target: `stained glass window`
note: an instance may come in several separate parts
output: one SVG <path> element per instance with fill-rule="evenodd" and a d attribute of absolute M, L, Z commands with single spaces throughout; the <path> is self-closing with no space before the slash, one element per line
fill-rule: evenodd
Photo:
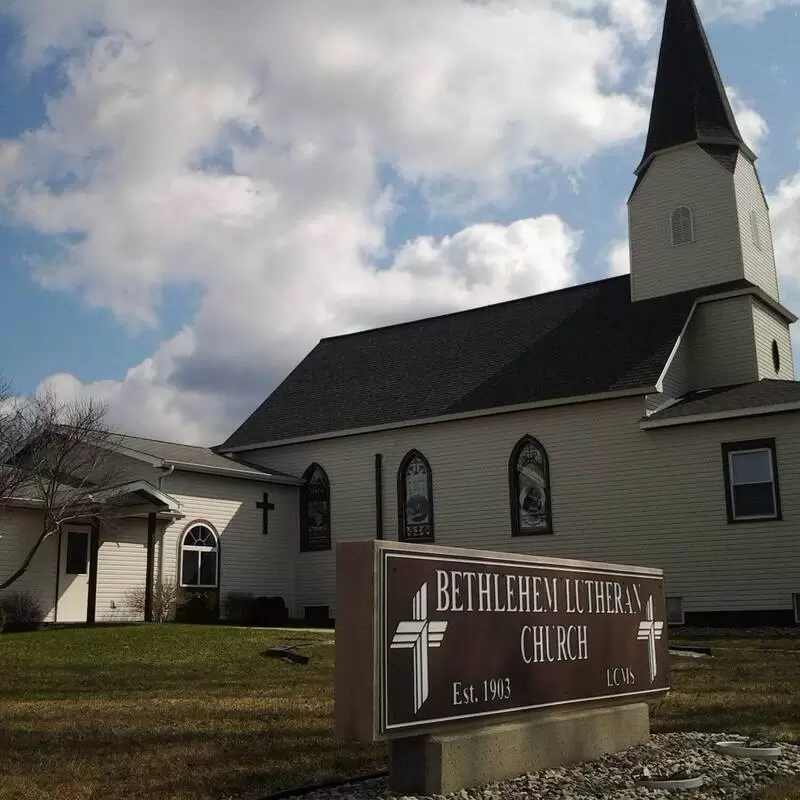
<path fill-rule="evenodd" d="M 188 529 L 184 535 L 181 544 L 181 573 L 180 584 L 184 587 L 213 588 L 217 587 L 218 571 L 218 543 L 216 534 L 205 524 L 195 524 Z"/>
<path fill-rule="evenodd" d="M 422 454 L 413 449 L 405 457 L 401 463 L 398 473 L 398 500 L 399 538 L 403 541 L 429 541 L 434 541 L 432 475 L 429 463 Z"/>
<path fill-rule="evenodd" d="M 545 449 L 537 440 L 530 436 L 525 436 L 514 448 L 509 465 L 509 475 L 512 521 L 512 531 L 514 535 L 532 535 L 552 532 L 549 472 L 548 458 Z"/>
<path fill-rule="evenodd" d="M 317 464 L 313 464 L 305 471 L 304 478 L 306 483 L 300 493 L 301 501 L 301 550 L 306 551 L 327 550 L 331 549 L 330 487 L 327 475 L 322 467 Z"/>

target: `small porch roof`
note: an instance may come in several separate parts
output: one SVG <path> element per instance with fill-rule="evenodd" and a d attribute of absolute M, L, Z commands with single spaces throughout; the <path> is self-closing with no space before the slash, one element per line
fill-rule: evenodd
<path fill-rule="evenodd" d="M 178 500 L 144 480 L 136 480 L 97 490 L 87 495 L 87 502 L 113 506 L 112 515 L 122 518 L 144 516 L 154 512 L 161 518 L 179 518 L 183 516 Z M 43 502 L 32 486 L 22 486 L 16 495 L 8 500 L 8 505 L 13 507 L 42 508 Z M 70 491 L 70 487 L 64 487 L 65 493 Z"/>

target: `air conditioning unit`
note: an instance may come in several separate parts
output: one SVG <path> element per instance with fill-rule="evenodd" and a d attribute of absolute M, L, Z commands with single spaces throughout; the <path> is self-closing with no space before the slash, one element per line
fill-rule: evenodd
<path fill-rule="evenodd" d="M 666 596 L 666 612 L 668 625 L 681 626 L 685 624 L 685 617 L 683 607 L 683 598 L 680 596 Z"/>

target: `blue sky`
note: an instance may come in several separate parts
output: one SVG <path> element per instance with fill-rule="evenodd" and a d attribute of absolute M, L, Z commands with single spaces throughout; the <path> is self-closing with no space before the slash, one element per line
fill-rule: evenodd
<path fill-rule="evenodd" d="M 4 194 L 0 224 L 0 310 L 6 331 L 0 342 L 0 370 L 19 392 L 30 392 L 52 375 L 66 392 L 92 391 L 114 402 L 120 423 L 136 432 L 204 442 L 225 435 L 321 336 L 607 277 L 610 251 L 627 235 L 623 210 L 643 144 L 642 110 L 649 109 L 648 71 L 656 54 L 662 6 L 645 0 L 605 1 L 576 23 L 566 2 L 517 3 L 520 20 L 511 23 L 499 12 L 442 0 L 442 10 L 367 12 L 350 2 L 334 26 L 326 25 L 324 5 L 313 3 L 319 24 L 310 26 L 288 3 L 270 17 L 242 0 L 221 28 L 206 2 L 193 6 L 191 17 L 177 0 L 167 12 L 154 3 L 83 1 L 59 7 L 36 1 L 10 4 L 0 18 L 0 172 Z M 764 121 L 769 131 L 757 142 L 761 178 L 770 197 L 800 170 L 800 60 L 796 6 L 739 0 L 720 19 L 706 5 L 707 31 L 726 85 L 732 87 L 745 137 Z M 565 25 L 577 55 L 568 57 L 536 37 L 544 24 Z M 784 192 L 779 234 L 793 243 L 795 209 Z M 319 57 L 311 67 L 300 61 L 304 46 Z M 504 94 L 505 69 L 520 82 Z M 473 71 L 467 55 L 474 55 L 484 72 Z M 518 76 L 530 61 L 531 76 Z M 571 97 L 570 85 L 587 94 Z"/>

